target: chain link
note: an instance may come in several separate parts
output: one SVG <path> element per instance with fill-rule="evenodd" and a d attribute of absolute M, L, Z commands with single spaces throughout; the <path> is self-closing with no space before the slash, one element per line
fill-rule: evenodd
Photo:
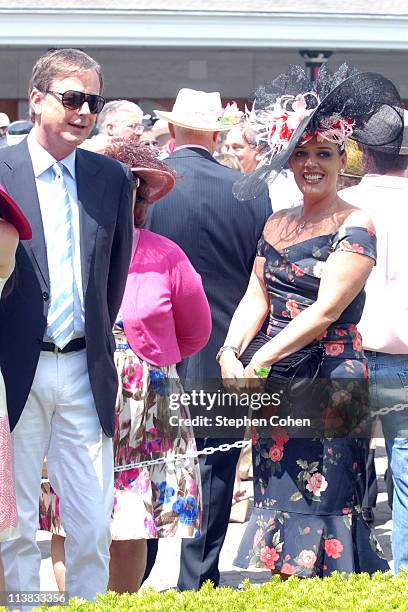
<path fill-rule="evenodd" d="M 152 465 L 158 465 L 166 463 L 170 463 L 183 462 L 189 459 L 195 458 L 201 455 L 211 455 L 217 452 L 226 452 L 234 448 L 243 448 L 252 444 L 252 440 L 240 440 L 230 444 L 225 443 L 220 445 L 217 447 L 207 447 L 199 451 L 195 450 L 184 454 L 175 454 L 170 456 L 157 458 L 158 459 L 147 460 L 136 463 L 131 463 L 113 468 L 115 472 L 120 472 L 138 468 L 143 468 Z"/>
<path fill-rule="evenodd" d="M 252 444 L 252 440 L 241 440 L 230 444 L 226 443 L 222 444 L 217 447 L 207 447 L 199 451 L 195 450 L 184 454 L 175 454 L 170 456 L 157 458 L 158 459 L 147 460 L 135 463 L 131 463 L 113 468 L 115 472 L 120 472 L 138 468 L 138 469 L 154 465 L 159 465 L 167 463 L 172 463 L 183 462 L 189 459 L 197 458 L 202 455 L 211 455 L 217 452 L 227 452 L 234 448 L 243 448 Z M 378 410 L 370 412 L 370 416 L 373 418 L 377 416 L 384 416 L 392 412 L 397 412 L 408 409 L 408 404 L 403 404 L 399 403 L 391 407 L 384 407 Z"/>
<path fill-rule="evenodd" d="M 395 404 L 394 406 L 390 407 L 384 407 L 376 411 L 370 411 L 370 415 L 371 417 L 380 416 L 384 416 L 390 413 L 391 412 L 396 412 L 408 409 L 408 404 Z"/>

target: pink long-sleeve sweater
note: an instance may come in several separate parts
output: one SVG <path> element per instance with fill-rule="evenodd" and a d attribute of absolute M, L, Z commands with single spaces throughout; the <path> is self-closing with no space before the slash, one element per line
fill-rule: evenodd
<path fill-rule="evenodd" d="M 139 236 L 136 248 L 131 262 L 121 310 L 125 334 L 132 349 L 139 357 L 154 365 L 161 366 L 177 363 L 183 358 L 197 352 L 207 344 L 211 331 L 211 316 L 208 302 L 203 289 L 201 279 L 180 247 L 170 240 L 147 230 L 138 230 Z"/>

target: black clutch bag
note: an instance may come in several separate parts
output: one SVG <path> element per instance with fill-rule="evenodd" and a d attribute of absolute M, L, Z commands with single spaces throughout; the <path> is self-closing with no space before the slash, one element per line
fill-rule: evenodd
<path fill-rule="evenodd" d="M 320 372 L 324 356 L 324 350 L 322 345 L 318 343 L 312 343 L 279 361 L 272 365 L 270 372 L 266 381 L 266 389 L 280 389 L 285 395 L 288 400 L 294 400 L 306 392 L 310 391 Z M 254 338 L 240 357 L 240 359 L 244 366 L 247 366 L 257 351 L 267 342 L 272 339 L 263 332 L 259 332 Z"/>

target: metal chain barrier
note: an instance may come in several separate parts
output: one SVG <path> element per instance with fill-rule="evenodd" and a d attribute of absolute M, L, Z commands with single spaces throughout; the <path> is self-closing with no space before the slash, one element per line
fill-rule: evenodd
<path fill-rule="evenodd" d="M 200 451 L 195 450 L 184 454 L 176 454 L 169 456 L 135 463 L 131 463 L 115 467 L 113 471 L 118 472 L 126 471 L 132 469 L 148 467 L 148 466 L 169 463 L 181 462 L 190 459 L 203 455 L 211 455 L 217 452 L 226 452 L 234 448 L 243 448 L 252 444 L 252 440 L 241 440 L 230 444 L 222 444 L 217 447 L 207 447 Z M 377 416 L 384 416 L 392 412 L 397 412 L 408 409 L 408 404 L 396 404 L 391 407 L 384 407 L 376 411 L 370 411 L 370 417 L 373 418 Z"/>
<path fill-rule="evenodd" d="M 394 406 L 390 407 L 384 407 L 376 411 L 371 411 L 370 414 L 371 417 L 381 416 L 385 416 L 391 412 L 396 412 L 408 409 L 408 404 L 395 404 Z"/>
<path fill-rule="evenodd" d="M 230 444 L 226 443 L 222 444 L 217 447 L 207 447 L 199 451 L 195 450 L 184 454 L 175 454 L 170 456 L 157 458 L 158 459 L 147 460 L 136 463 L 131 463 L 115 467 L 114 472 L 120 472 L 137 468 L 143 468 L 152 465 L 156 465 L 183 461 L 203 455 L 211 455 L 217 452 L 226 452 L 234 448 L 243 448 L 253 443 L 252 440 L 240 440 Z"/>

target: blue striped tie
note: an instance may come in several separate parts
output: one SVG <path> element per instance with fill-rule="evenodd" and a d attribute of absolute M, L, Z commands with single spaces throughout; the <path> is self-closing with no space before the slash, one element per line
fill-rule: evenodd
<path fill-rule="evenodd" d="M 54 201 L 52 205 L 58 208 L 57 213 L 58 222 L 55 227 L 53 234 L 47 242 L 47 249 L 48 261 L 53 263 L 50 267 L 50 278 L 51 294 L 48 318 L 47 336 L 51 338 L 58 347 L 62 349 L 70 340 L 74 331 L 74 302 L 73 295 L 74 285 L 73 262 L 72 233 L 72 213 L 69 195 L 63 174 L 63 166 L 56 163 L 51 167 L 55 174 L 53 185 Z"/>

